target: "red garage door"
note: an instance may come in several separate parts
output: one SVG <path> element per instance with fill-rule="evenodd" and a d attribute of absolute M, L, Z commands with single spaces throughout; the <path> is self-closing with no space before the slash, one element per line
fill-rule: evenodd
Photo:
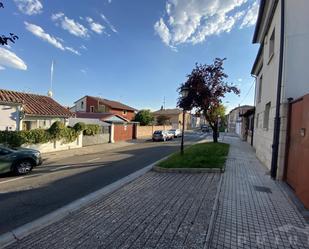
<path fill-rule="evenodd" d="M 133 124 L 115 124 L 114 127 L 114 140 L 115 142 L 120 141 L 124 141 L 133 139 Z"/>
<path fill-rule="evenodd" d="M 290 186 L 295 190 L 296 194 L 304 204 L 306 208 L 309 208 L 309 141 L 309 94 L 302 98 L 292 103 L 291 104 L 289 139 L 290 140 L 288 154 L 288 159 L 287 172 L 286 179 Z"/>

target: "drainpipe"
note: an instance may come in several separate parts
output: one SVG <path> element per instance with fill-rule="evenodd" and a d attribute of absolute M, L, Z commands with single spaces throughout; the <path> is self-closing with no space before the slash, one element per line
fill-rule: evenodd
<path fill-rule="evenodd" d="M 281 0 L 281 19 L 280 50 L 279 65 L 278 76 L 277 91 L 276 108 L 275 112 L 274 129 L 273 141 L 272 150 L 271 171 L 271 177 L 275 180 L 277 176 L 278 162 L 279 147 L 280 131 L 280 127 L 281 121 L 280 116 L 281 94 L 281 87 L 283 75 L 283 71 L 284 43 L 285 21 L 285 0 Z"/>
<path fill-rule="evenodd" d="M 255 118 L 256 114 L 255 116 L 256 110 L 256 95 L 257 79 L 258 77 L 252 74 L 251 75 L 255 80 L 255 84 L 254 99 L 254 106 L 255 110 L 254 108 L 253 120 L 253 124 L 251 126 L 251 141 L 250 143 L 253 148 L 254 131 L 255 127 Z"/>

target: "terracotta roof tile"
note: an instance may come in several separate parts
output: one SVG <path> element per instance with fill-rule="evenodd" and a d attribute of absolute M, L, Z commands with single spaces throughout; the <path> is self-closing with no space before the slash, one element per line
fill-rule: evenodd
<path fill-rule="evenodd" d="M 13 91 L 5 90 L 0 89 L 0 102 L 23 104 L 24 112 L 29 115 L 46 116 L 65 117 L 69 117 L 74 115 L 74 114 L 51 98 L 47 96 L 40 95 Z"/>
<path fill-rule="evenodd" d="M 137 111 L 136 109 L 122 103 L 115 101 L 105 99 L 97 97 L 89 96 L 88 97 L 95 99 L 108 106 L 114 109 L 124 110 L 131 111 Z"/>

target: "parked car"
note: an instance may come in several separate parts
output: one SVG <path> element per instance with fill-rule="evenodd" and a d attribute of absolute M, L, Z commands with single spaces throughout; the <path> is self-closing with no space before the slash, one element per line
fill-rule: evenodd
<path fill-rule="evenodd" d="M 201 128 L 202 132 L 210 132 L 210 129 L 208 125 L 202 125 Z"/>
<path fill-rule="evenodd" d="M 42 164 L 42 159 L 41 154 L 39 151 L 30 149 L 12 149 L 2 146 L 0 146 L 0 174 L 5 173 L 12 172 L 17 175 L 21 175 L 29 173 L 33 168 L 34 167 Z"/>
<path fill-rule="evenodd" d="M 170 129 L 169 132 L 172 133 L 175 138 L 182 136 L 182 134 L 180 130 L 181 129 Z"/>
<path fill-rule="evenodd" d="M 162 130 L 158 130 L 154 132 L 152 138 L 153 141 L 165 141 L 169 140 L 173 138 L 173 135 L 172 134 L 167 132 L 167 131 Z"/>

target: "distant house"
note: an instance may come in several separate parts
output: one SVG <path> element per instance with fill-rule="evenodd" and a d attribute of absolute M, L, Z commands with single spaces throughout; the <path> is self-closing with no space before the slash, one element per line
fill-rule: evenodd
<path fill-rule="evenodd" d="M 74 115 L 68 109 L 62 106 L 50 97 L 46 96 L 28 93 L 25 93 L 7 90 L 0 90 L 0 130 L 9 130 L 13 131 L 18 130 L 29 130 L 37 128 L 42 128 L 46 129 L 50 127 L 55 121 L 62 121 L 63 123 L 67 123 L 68 118 Z"/>
<path fill-rule="evenodd" d="M 122 117 L 126 119 L 127 120 L 132 121 L 135 117 L 136 109 L 122 103 L 97 97 L 89 96 L 85 96 L 74 102 L 74 105 L 70 110 L 75 113 L 99 113 L 114 114 Z"/>
<path fill-rule="evenodd" d="M 229 112 L 227 120 L 227 126 L 228 132 L 235 133 L 239 135 L 242 139 L 245 139 L 245 133 L 244 118 L 241 116 L 249 110 L 253 108 L 253 106 L 245 105 L 244 106 L 240 106 L 235 108 Z"/>
<path fill-rule="evenodd" d="M 181 129 L 182 128 L 183 118 L 183 112 L 182 110 L 177 108 L 173 109 L 165 109 L 161 108 L 161 109 L 152 113 L 156 121 L 157 121 L 159 116 L 165 116 L 168 118 L 167 123 L 173 126 L 173 128 Z M 185 120 L 185 129 L 191 129 L 191 115 L 190 113 L 186 113 Z"/>

